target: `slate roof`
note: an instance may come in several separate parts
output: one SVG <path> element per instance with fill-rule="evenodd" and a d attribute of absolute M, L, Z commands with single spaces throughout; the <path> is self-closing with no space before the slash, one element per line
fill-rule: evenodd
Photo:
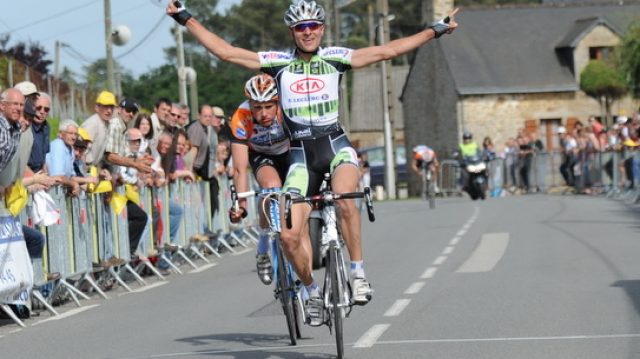
<path fill-rule="evenodd" d="M 636 2 L 631 5 L 607 5 L 517 8 L 462 9 L 456 18 L 461 25 L 454 34 L 439 40 L 445 54 L 445 58 L 453 75 L 457 90 L 462 95 L 502 93 L 529 93 L 574 91 L 578 89 L 574 76 L 566 62 L 561 61 L 556 49 L 560 46 L 571 45 L 596 21 L 601 21 L 617 32 L 624 33 L 632 20 L 640 18 L 640 3 Z"/>
<path fill-rule="evenodd" d="M 567 34 L 559 43 L 556 48 L 575 48 L 579 43 L 582 39 L 585 36 L 592 30 L 596 27 L 602 25 L 607 27 L 619 36 L 623 36 L 623 32 L 610 24 L 605 20 L 599 17 L 591 17 L 593 18 L 582 19 L 576 21 L 573 27 Z"/>

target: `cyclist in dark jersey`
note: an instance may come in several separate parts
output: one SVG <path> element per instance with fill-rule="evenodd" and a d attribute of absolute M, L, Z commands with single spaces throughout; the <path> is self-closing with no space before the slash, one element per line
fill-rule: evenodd
<path fill-rule="evenodd" d="M 278 189 L 282 187 L 288 166 L 289 140 L 285 132 L 281 115 L 278 104 L 278 94 L 275 82 L 272 77 L 266 74 L 260 74 L 247 81 L 245 85 L 245 95 L 248 99 L 240 105 L 232 117 L 230 126 L 231 138 L 231 152 L 235 172 L 234 181 L 238 191 L 243 192 L 250 190 L 247 179 L 247 169 L 250 165 L 261 189 Z M 272 282 L 272 267 L 268 252 L 269 245 L 267 233 L 268 225 L 261 210 L 260 213 L 260 233 L 257 251 L 257 272 L 260 279 L 266 286 Z M 247 198 L 239 199 L 240 208 L 236 211 L 233 207 L 229 211 L 231 222 L 237 222 L 246 215 L 246 206 Z"/>
<path fill-rule="evenodd" d="M 354 50 L 341 47 L 320 48 L 320 44 L 325 30 L 325 10 L 315 2 L 302 0 L 292 4 L 285 13 L 285 23 L 288 27 L 296 48 L 289 52 L 255 52 L 233 46 L 219 36 L 207 30 L 179 3 L 171 2 L 167 8 L 167 14 L 183 25 L 213 54 L 219 58 L 253 70 L 261 70 L 273 76 L 278 84 L 280 103 L 291 140 L 291 162 L 284 189 L 306 195 L 315 193 L 325 172 L 332 172 L 332 189 L 337 192 L 351 192 L 357 190 L 359 175 L 357 156 L 338 120 L 339 106 L 339 83 L 345 71 L 366 66 L 380 61 L 389 60 L 413 50 L 433 39 L 452 32 L 458 25 L 452 18 L 459 10 L 453 10 L 448 17 L 435 23 L 414 35 L 394 40 L 381 46 L 373 46 Z M 311 252 L 307 224 L 311 208 L 305 204 L 296 204 L 292 210 L 293 227 L 289 230 L 283 227 L 282 239 L 285 252 L 308 291 L 310 296 L 306 306 L 312 325 L 322 324 L 322 301 L 319 288 L 312 277 Z M 350 255 L 353 298 L 356 304 L 366 304 L 371 296 L 371 288 L 365 277 L 361 244 L 360 215 L 353 200 L 337 202 L 341 215 L 341 229 Z"/>

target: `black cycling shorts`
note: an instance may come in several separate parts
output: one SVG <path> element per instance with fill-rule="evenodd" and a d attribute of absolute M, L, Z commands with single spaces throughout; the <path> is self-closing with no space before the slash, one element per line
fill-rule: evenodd
<path fill-rule="evenodd" d="M 333 173 L 338 166 L 346 163 L 358 166 L 357 154 L 355 150 L 352 146 L 344 131 L 340 130 L 326 136 L 314 139 L 306 140 L 295 140 L 291 142 L 290 152 L 289 169 L 284 186 L 285 190 L 293 193 L 297 193 L 303 196 L 310 196 L 318 194 L 325 173 Z"/>
<path fill-rule="evenodd" d="M 278 174 L 280 179 L 281 183 L 284 183 L 289 165 L 289 154 L 286 152 L 282 154 L 278 155 L 269 155 L 253 151 L 249 151 L 249 159 L 250 165 L 254 174 L 257 174 L 259 168 L 265 166 L 269 166 L 274 168 Z"/>

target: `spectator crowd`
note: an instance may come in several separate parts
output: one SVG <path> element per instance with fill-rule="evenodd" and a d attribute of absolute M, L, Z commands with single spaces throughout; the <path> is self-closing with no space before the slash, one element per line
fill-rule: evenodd
<path fill-rule="evenodd" d="M 512 193 L 527 193 L 538 192 L 548 189 L 548 179 L 542 178 L 552 171 L 560 174 L 564 187 L 573 192 L 583 194 L 599 193 L 604 190 L 615 188 L 623 191 L 637 189 L 640 175 L 640 157 L 638 153 L 640 146 L 640 113 L 636 113 L 631 117 L 617 116 L 611 126 L 605 127 L 597 117 L 591 115 L 584 123 L 580 120 L 569 123 L 565 126 L 558 126 L 556 130 L 555 148 L 547 148 L 536 131 L 526 132 L 523 127 L 519 129 L 516 136 L 507 139 L 502 151 L 497 151 L 490 137 L 486 137 L 482 144 L 484 158 L 489 161 L 497 158 L 504 163 L 503 185 L 505 189 Z"/>
<path fill-rule="evenodd" d="M 131 260 L 147 254 L 141 251 L 141 239 L 158 225 L 160 213 L 156 207 L 144 209 L 140 202 L 139 193 L 144 188 L 153 191 L 180 180 L 187 182 L 205 181 L 210 189 L 213 216 L 220 211 L 218 197 L 219 189 L 218 176 L 233 174 L 230 159 L 230 134 L 224 112 L 221 108 L 205 104 L 199 108 L 193 122 L 189 120 L 190 108 L 167 98 L 159 98 L 153 106 L 153 112 L 148 114 L 141 111 L 141 106 L 134 99 L 124 98 L 118 101 L 113 93 L 103 90 L 95 100 L 94 114 L 79 123 L 70 119 L 60 120 L 55 138 L 50 141 L 52 128 L 49 119 L 51 99 L 47 93 L 39 91 L 33 83 L 25 81 L 0 93 L 0 200 L 4 201 L 12 216 L 17 217 L 25 210 L 26 197 L 30 194 L 43 193 L 54 187 L 62 187 L 68 197 L 75 197 L 82 193 L 103 193 L 106 202 L 110 201 L 115 190 L 122 187 L 126 196 L 127 224 Z M 176 235 L 184 219 L 183 207 L 172 198 L 169 202 L 169 243 L 163 243 L 159 235 L 155 240 L 157 248 L 170 250 L 175 247 Z M 46 239 L 42 232 L 28 223 L 22 223 L 22 230 L 29 255 L 32 260 L 42 257 Z M 112 251 L 105 251 L 93 267 L 104 269 L 122 265 L 127 262 Z M 163 260 L 153 261 L 166 275 L 168 266 Z M 60 273 L 47 273 L 45 281 L 54 281 L 60 278 Z"/>

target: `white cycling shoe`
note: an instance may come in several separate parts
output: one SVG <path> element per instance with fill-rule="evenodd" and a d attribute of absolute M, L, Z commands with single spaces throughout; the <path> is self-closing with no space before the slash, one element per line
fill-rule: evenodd
<path fill-rule="evenodd" d="M 306 324 L 313 326 L 320 326 L 325 323 L 324 316 L 324 305 L 323 300 L 321 295 L 310 295 L 305 303 L 306 319 Z"/>
<path fill-rule="evenodd" d="M 353 278 L 352 283 L 352 291 L 353 301 L 355 305 L 365 305 L 372 299 L 372 295 L 373 291 L 368 281 L 364 278 Z"/>
<path fill-rule="evenodd" d="M 268 285 L 272 284 L 272 271 L 273 271 L 270 257 L 268 253 L 262 254 L 257 254 L 256 259 L 257 273 L 260 280 L 263 284 Z"/>

